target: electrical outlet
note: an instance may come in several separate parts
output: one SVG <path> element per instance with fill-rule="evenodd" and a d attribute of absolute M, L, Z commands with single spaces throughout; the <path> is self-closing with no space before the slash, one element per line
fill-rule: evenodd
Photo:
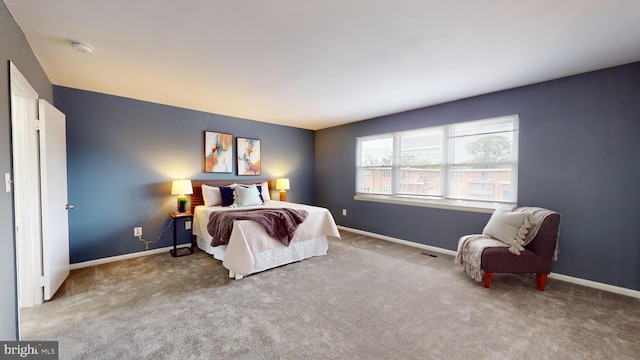
<path fill-rule="evenodd" d="M 342 214 L 343 216 L 347 216 L 347 209 L 342 209 Z"/>
<path fill-rule="evenodd" d="M 192 222 L 190 221 L 186 221 L 185 224 L 185 230 L 187 230 L 191 229 L 192 225 Z"/>
<path fill-rule="evenodd" d="M 142 227 L 134 227 L 134 236 L 139 237 L 143 236 L 142 235 Z"/>

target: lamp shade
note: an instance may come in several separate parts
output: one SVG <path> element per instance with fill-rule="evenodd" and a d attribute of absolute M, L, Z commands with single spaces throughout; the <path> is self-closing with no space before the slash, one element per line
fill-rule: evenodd
<path fill-rule="evenodd" d="M 172 183 L 171 195 L 180 195 L 193 194 L 193 190 L 191 180 L 174 180 Z"/>
<path fill-rule="evenodd" d="M 276 181 L 276 189 L 279 190 L 289 190 L 290 188 L 289 179 L 287 178 L 278 178 Z"/>

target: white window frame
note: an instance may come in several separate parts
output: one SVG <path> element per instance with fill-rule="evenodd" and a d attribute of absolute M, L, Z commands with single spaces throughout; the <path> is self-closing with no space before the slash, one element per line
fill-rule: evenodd
<path fill-rule="evenodd" d="M 490 213 L 500 206 L 515 206 L 517 202 L 518 159 L 519 117 L 516 113 L 515 115 L 444 125 L 445 142 L 443 148 L 443 159 L 441 175 L 441 183 L 443 196 L 422 196 L 402 195 L 398 194 L 400 187 L 400 136 L 401 132 L 382 134 L 357 138 L 356 163 L 356 178 L 359 179 L 360 167 L 360 147 L 361 141 L 372 140 L 392 136 L 394 140 L 394 148 L 392 166 L 392 194 L 375 194 L 358 192 L 358 179 L 356 183 L 356 191 L 355 200 L 387 203 L 468 211 Z M 477 122 L 490 122 L 509 122 L 513 124 L 513 132 L 511 174 L 511 183 L 512 201 L 507 202 L 476 200 L 468 200 L 456 199 L 449 197 L 452 189 L 450 181 L 453 168 L 453 141 L 449 140 L 456 125 L 462 125 Z"/>

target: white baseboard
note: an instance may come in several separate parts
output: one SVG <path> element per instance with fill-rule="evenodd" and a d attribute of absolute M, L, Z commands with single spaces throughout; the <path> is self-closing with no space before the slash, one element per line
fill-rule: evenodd
<path fill-rule="evenodd" d="M 70 264 L 70 270 L 73 270 L 93 266 L 129 259 L 146 256 L 167 252 L 173 249 L 173 245 L 168 247 L 160 248 L 127 254 L 105 258 L 97 259 L 79 263 Z M 182 244 L 177 246 L 177 248 L 188 247 L 190 244 Z"/>
<path fill-rule="evenodd" d="M 580 285 L 597 289 L 640 299 L 640 291 L 635 290 L 611 285 L 607 284 L 579 278 L 569 276 L 555 273 L 550 273 L 549 278 L 555 279 Z"/>
<path fill-rule="evenodd" d="M 597 289 L 640 299 L 640 291 L 635 290 L 611 285 L 588 280 L 555 273 L 549 274 L 549 278 L 576 284 Z M 456 253 L 455 251 L 404 240 L 365 231 L 342 226 L 338 226 L 339 229 L 388 241 L 414 247 L 430 251 L 453 256 L 455 257 Z"/>
<path fill-rule="evenodd" d="M 418 243 L 400 239 L 378 234 L 356 229 L 354 229 L 342 226 L 336 226 L 340 229 L 350 232 L 372 237 L 404 245 L 415 247 L 429 251 L 435 252 L 448 255 L 455 256 L 457 252 L 446 249 L 441 248 Z"/>

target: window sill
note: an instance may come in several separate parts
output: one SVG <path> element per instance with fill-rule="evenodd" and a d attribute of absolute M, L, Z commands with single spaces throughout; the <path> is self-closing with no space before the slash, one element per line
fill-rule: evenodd
<path fill-rule="evenodd" d="M 429 199 L 383 195 L 361 194 L 356 194 L 353 200 L 363 201 L 367 201 L 384 203 L 424 207 L 443 209 L 461 211 L 485 213 L 493 213 L 496 208 L 503 206 L 516 206 L 516 204 L 512 203 L 483 202 L 446 199 Z"/>

